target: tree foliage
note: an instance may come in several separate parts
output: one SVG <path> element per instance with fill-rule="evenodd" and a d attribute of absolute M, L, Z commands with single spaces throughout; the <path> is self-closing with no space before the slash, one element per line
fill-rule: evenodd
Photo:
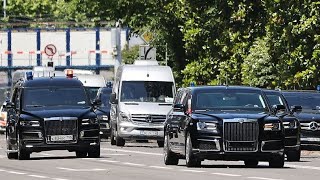
<path fill-rule="evenodd" d="M 147 31 L 153 33 L 154 38 L 151 44 L 157 47 L 157 51 L 160 55 L 160 60 L 164 60 L 166 45 L 169 59 L 168 65 L 173 67 L 177 84 L 187 86 L 192 82 L 199 84 L 227 84 L 248 85 L 273 88 L 277 87 L 285 89 L 313 89 L 320 81 L 320 2 L 313 0 L 288 1 L 284 0 L 215 0 L 211 1 L 185 0 L 94 0 L 8 0 L 7 12 L 8 16 L 3 22 L 34 22 L 43 21 L 66 22 L 65 26 L 99 26 L 112 25 L 120 19 L 123 27 L 127 27 L 135 34 L 141 34 Z M 134 58 L 133 54 L 128 50 L 126 59 Z"/>

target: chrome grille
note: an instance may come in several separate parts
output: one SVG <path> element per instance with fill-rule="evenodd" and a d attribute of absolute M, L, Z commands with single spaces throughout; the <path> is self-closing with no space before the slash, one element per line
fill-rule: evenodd
<path fill-rule="evenodd" d="M 256 151 L 258 147 L 259 126 L 257 122 L 225 122 L 224 125 L 224 142 L 225 150 L 228 151 Z"/>
<path fill-rule="evenodd" d="M 77 118 L 63 117 L 58 117 L 54 118 L 46 118 L 44 122 L 45 134 L 47 142 L 48 143 L 75 143 L 77 142 L 78 128 L 78 123 Z M 58 135 L 73 135 L 73 140 L 63 141 L 51 141 L 51 136 L 55 136 Z"/>
<path fill-rule="evenodd" d="M 141 114 L 132 114 L 131 117 L 132 117 L 132 121 L 138 123 L 163 123 L 166 119 L 166 115 L 157 115 Z"/>

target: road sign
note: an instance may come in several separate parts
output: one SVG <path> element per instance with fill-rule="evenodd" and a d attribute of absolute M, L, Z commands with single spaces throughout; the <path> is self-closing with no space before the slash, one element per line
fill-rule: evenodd
<path fill-rule="evenodd" d="M 57 50 L 55 46 L 56 45 L 50 44 L 49 44 L 46 46 L 45 47 L 44 51 L 47 56 L 52 56 L 56 54 Z"/>
<path fill-rule="evenodd" d="M 148 45 L 141 45 L 139 51 L 140 56 L 140 60 L 156 60 L 156 48 L 152 47 L 151 47 Z"/>
<path fill-rule="evenodd" d="M 141 37 L 145 42 L 146 43 L 148 44 L 153 40 L 154 36 L 153 38 L 153 33 L 152 33 L 149 31 L 145 31 L 141 36 Z"/>

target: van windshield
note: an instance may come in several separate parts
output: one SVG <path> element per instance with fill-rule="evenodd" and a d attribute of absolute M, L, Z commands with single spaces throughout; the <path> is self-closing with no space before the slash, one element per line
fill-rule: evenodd
<path fill-rule="evenodd" d="M 85 87 L 86 90 L 88 95 L 89 95 L 90 100 L 93 101 L 94 101 L 95 97 L 96 98 L 99 88 L 100 87 Z"/>
<path fill-rule="evenodd" d="M 123 102 L 155 102 L 172 103 L 174 87 L 172 82 L 147 81 L 123 81 L 122 84 L 120 101 Z"/>
<path fill-rule="evenodd" d="M 79 87 L 45 87 L 43 88 L 25 88 L 23 92 L 23 100 L 22 98 L 23 109 L 29 110 L 33 110 L 45 108 L 50 108 L 59 106 L 68 107 L 77 107 L 81 108 L 89 106 L 88 105 L 88 100 L 84 89 Z"/>

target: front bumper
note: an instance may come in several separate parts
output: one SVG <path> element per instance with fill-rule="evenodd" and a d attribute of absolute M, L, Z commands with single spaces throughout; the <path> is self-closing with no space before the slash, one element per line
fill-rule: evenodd
<path fill-rule="evenodd" d="M 119 136 L 125 139 L 129 139 L 142 140 L 146 139 L 153 140 L 163 140 L 164 136 L 164 128 L 163 124 L 151 124 L 146 123 L 142 124 L 134 124 L 130 122 L 121 122 L 118 126 L 118 132 Z"/>
<path fill-rule="evenodd" d="M 197 158 L 204 160 L 204 159 L 213 160 L 244 160 L 249 159 L 253 157 L 258 160 L 263 161 L 269 161 L 272 156 L 276 155 L 284 155 L 284 148 L 283 141 L 279 140 L 275 140 L 261 141 L 257 144 L 257 149 L 253 151 L 245 151 L 244 149 L 237 151 L 227 151 L 223 141 L 220 137 L 217 137 L 209 139 L 200 138 L 196 140 L 195 146 L 192 151 Z"/>

